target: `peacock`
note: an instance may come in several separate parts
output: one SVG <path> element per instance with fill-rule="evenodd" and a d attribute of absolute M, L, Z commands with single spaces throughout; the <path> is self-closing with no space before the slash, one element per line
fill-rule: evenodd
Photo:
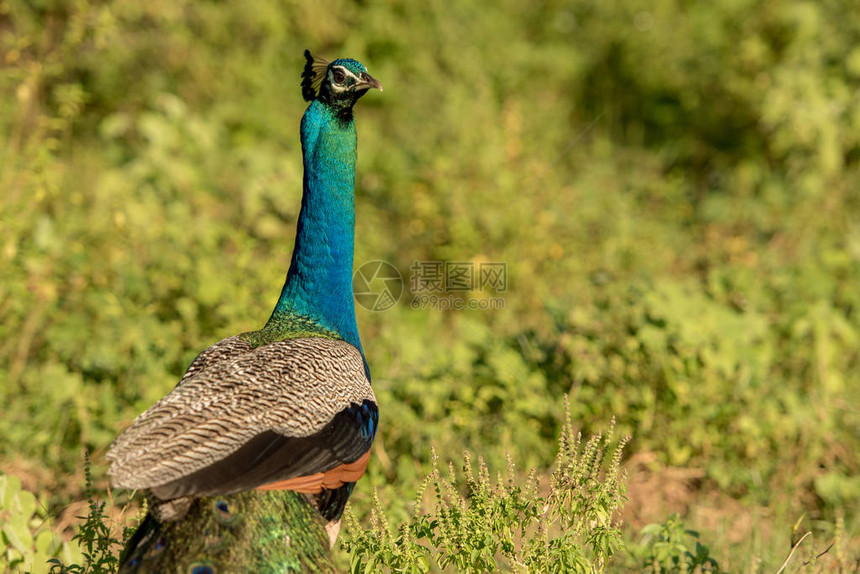
<path fill-rule="evenodd" d="M 276 306 L 263 328 L 224 339 L 200 353 L 171 392 L 138 417 L 113 443 L 107 455 L 112 486 L 145 491 L 149 512 L 130 539 L 121 558 L 121 572 L 279 572 L 312 570 L 314 548 L 334 544 L 342 512 L 357 480 L 364 474 L 380 417 L 356 323 L 352 285 L 355 209 L 356 132 L 352 107 L 371 89 L 383 89 L 358 60 L 343 57 L 330 62 L 306 52 L 301 87 L 304 99 L 310 103 L 303 116 L 300 131 L 304 168 L 302 201 L 291 262 Z M 302 541 L 282 523 L 286 512 L 301 523 L 325 520 L 329 541 Z"/>

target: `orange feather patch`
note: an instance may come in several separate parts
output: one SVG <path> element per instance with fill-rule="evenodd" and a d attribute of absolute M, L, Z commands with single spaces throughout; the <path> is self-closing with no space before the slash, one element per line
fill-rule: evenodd
<path fill-rule="evenodd" d="M 306 494 L 319 494 L 323 489 L 334 490 L 350 482 L 356 482 L 365 472 L 370 456 L 370 450 L 353 462 L 340 465 L 325 472 L 283 480 L 258 487 L 258 490 L 270 491 L 275 490 L 290 490 Z"/>

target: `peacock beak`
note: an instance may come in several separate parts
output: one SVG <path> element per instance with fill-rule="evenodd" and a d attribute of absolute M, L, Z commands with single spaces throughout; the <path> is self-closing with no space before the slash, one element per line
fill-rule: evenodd
<path fill-rule="evenodd" d="M 383 89 L 380 82 L 368 74 L 363 72 L 360 77 L 360 81 L 355 85 L 355 90 L 367 90 L 373 88 L 378 89 L 381 93 Z"/>

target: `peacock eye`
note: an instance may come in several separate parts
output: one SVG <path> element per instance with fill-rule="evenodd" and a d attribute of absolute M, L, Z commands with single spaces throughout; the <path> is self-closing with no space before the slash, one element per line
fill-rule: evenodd
<path fill-rule="evenodd" d="M 333 78 L 336 84 L 340 84 L 344 82 L 346 75 L 343 71 L 339 69 L 335 69 L 333 73 Z"/>

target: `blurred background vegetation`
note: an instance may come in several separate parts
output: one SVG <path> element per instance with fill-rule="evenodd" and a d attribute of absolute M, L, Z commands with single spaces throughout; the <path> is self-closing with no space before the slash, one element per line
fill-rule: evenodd
<path fill-rule="evenodd" d="M 791 545 L 792 524 L 814 532 L 804 551 L 815 555 L 837 540 L 828 557 L 852 565 L 857 558 L 860 466 L 860 4 L 833 0 L 615 1 L 322 2 L 159 0 L 0 0 L 0 468 L 40 503 L 25 516 L 68 536 L 86 509 L 82 449 L 91 450 L 95 486 L 106 488 L 104 452 L 116 433 L 173 386 L 196 353 L 220 338 L 261 326 L 274 306 L 288 264 L 302 190 L 298 122 L 305 106 L 298 85 L 304 47 L 324 57 L 358 57 L 386 89 L 360 102 L 356 261 L 389 260 L 407 276 L 414 260 L 506 261 L 509 282 L 503 311 L 411 310 L 408 296 L 387 312 L 358 314 L 383 418 L 370 469 L 353 496 L 353 510 L 366 514 L 374 486 L 391 516 L 403 517 L 430 463 L 431 443 L 445 460 L 458 460 L 466 447 L 500 470 L 509 451 L 523 473 L 552 463 L 566 393 L 575 425 L 590 433 L 616 417 L 619 434 L 630 434 L 625 536 L 634 545 L 643 526 L 676 513 L 699 532 L 724 570 L 776 571 Z M 39 552 L 58 553 L 57 540 L 42 540 Z M 0 504 L 4 533 L 16 515 Z"/>

